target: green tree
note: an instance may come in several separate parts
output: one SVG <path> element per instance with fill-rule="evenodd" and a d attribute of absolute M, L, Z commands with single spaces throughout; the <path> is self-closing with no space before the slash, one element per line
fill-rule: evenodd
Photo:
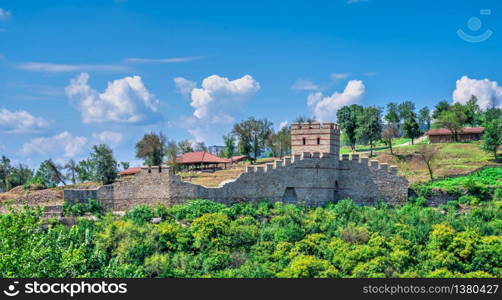
<path fill-rule="evenodd" d="M 358 119 L 357 136 L 359 140 L 366 141 L 370 146 L 370 157 L 374 156 L 373 155 L 373 149 L 375 141 L 379 140 L 381 136 L 382 127 L 381 114 L 381 109 L 377 107 L 371 106 L 364 108 L 362 113 Z"/>
<path fill-rule="evenodd" d="M 200 152 L 206 152 L 208 151 L 207 147 L 204 142 L 197 142 L 195 146 L 195 151 Z"/>
<path fill-rule="evenodd" d="M 224 145 L 225 145 L 223 150 L 222 151 L 223 156 L 227 158 L 231 158 L 235 153 L 235 138 L 232 134 L 228 134 L 224 136 L 223 135 Z"/>
<path fill-rule="evenodd" d="M 421 127 L 423 129 L 427 131 L 430 129 L 432 119 L 431 116 L 429 108 L 426 106 L 425 106 L 419 110 L 418 120 Z"/>
<path fill-rule="evenodd" d="M 65 185 L 64 176 L 61 172 L 63 168 L 52 161 L 52 159 L 49 159 L 42 162 L 39 167 L 36 173 L 35 177 L 40 179 L 46 187 L 54 187 L 61 183 Z"/>
<path fill-rule="evenodd" d="M 76 184 L 78 178 L 77 173 L 77 168 L 78 166 L 76 162 L 72 159 L 70 159 L 64 166 L 64 168 L 66 172 L 65 177 L 69 179 L 72 183 L 72 184 Z"/>
<path fill-rule="evenodd" d="M 327 261 L 310 255 L 300 255 L 292 260 L 291 264 L 281 272 L 277 274 L 278 277 L 289 278 L 333 278 L 340 277 L 338 270 Z"/>
<path fill-rule="evenodd" d="M 445 100 L 441 100 L 443 101 L 438 102 L 434 108 L 432 115 L 432 118 L 436 120 L 438 119 L 442 112 L 449 110 L 450 104 Z"/>
<path fill-rule="evenodd" d="M 291 149 L 291 132 L 289 126 L 285 126 L 277 132 L 273 133 L 269 136 L 268 143 L 268 148 L 270 149 L 272 157 L 278 157 L 282 158 L 286 154 L 290 153 Z"/>
<path fill-rule="evenodd" d="M 477 104 L 477 100 L 478 100 L 476 96 L 472 95 L 470 99 L 468 101 L 464 106 L 466 118 L 465 123 L 471 126 L 472 127 L 477 126 L 481 121 L 481 111 L 479 105 Z"/>
<path fill-rule="evenodd" d="M 415 104 L 411 101 L 404 101 L 398 105 L 398 110 L 400 119 L 402 120 L 406 120 L 410 114 L 414 114 L 415 108 Z"/>
<path fill-rule="evenodd" d="M 12 166 L 10 164 L 10 160 L 6 156 L 2 156 L 0 160 L 0 189 L 3 191 L 7 191 L 11 188 L 9 184 L 8 179 L 11 174 L 12 170 Z"/>
<path fill-rule="evenodd" d="M 387 104 L 386 109 L 386 114 L 384 117 L 384 119 L 389 123 L 397 124 L 398 128 L 401 121 L 401 118 L 399 114 L 398 105 L 398 104 L 394 102 L 391 102 Z"/>
<path fill-rule="evenodd" d="M 456 103 L 451 105 L 449 109 L 441 113 L 438 117 L 438 124 L 442 127 L 449 129 L 452 133 L 454 141 L 458 141 L 458 134 L 460 133 L 466 122 L 467 117 L 466 117 L 464 108 L 460 103 Z"/>
<path fill-rule="evenodd" d="M 413 145 L 414 143 L 414 139 L 420 137 L 422 133 L 418 124 L 416 120 L 415 114 L 411 111 L 406 118 L 404 123 L 403 125 L 403 129 L 405 137 L 410 138 L 411 138 L 411 141 Z"/>
<path fill-rule="evenodd" d="M 238 138 L 239 142 L 239 146 L 241 153 L 250 157 L 252 152 L 252 158 L 254 162 L 263 152 L 266 146 L 267 141 L 272 132 L 272 123 L 266 119 L 258 120 L 252 117 L 247 120 L 240 123 L 235 124 L 232 133 Z"/>
<path fill-rule="evenodd" d="M 188 140 L 183 140 L 178 143 L 178 148 L 180 153 L 183 154 L 191 152 L 195 151 L 194 150 L 190 141 Z"/>
<path fill-rule="evenodd" d="M 174 162 L 176 158 L 179 154 L 180 153 L 180 149 L 175 141 L 170 141 L 167 143 L 166 150 L 166 157 L 168 161 L 173 162 Z"/>
<path fill-rule="evenodd" d="M 398 137 L 399 135 L 399 131 L 397 127 L 394 123 L 390 123 L 382 130 L 381 137 L 385 144 L 389 146 L 391 154 L 391 155 L 395 154 L 393 152 L 392 143 L 393 139 Z"/>
<path fill-rule="evenodd" d="M 96 180 L 96 169 L 93 161 L 89 159 L 84 160 L 80 161 L 76 167 L 76 174 L 79 182 L 83 182 L 94 181 Z"/>
<path fill-rule="evenodd" d="M 18 164 L 17 166 L 13 167 L 10 175 L 8 180 L 11 187 L 14 187 L 26 184 L 33 176 L 33 170 L 32 170 L 27 166 L 23 164 Z"/>
<path fill-rule="evenodd" d="M 194 247 L 201 249 L 225 249 L 231 244 L 230 221 L 227 215 L 220 213 L 208 213 L 194 220 L 191 229 L 194 239 Z"/>
<path fill-rule="evenodd" d="M 364 112 L 364 108 L 359 105 L 354 104 L 352 105 L 343 107 L 337 111 L 337 121 L 346 137 L 347 137 L 352 150 L 355 151 L 355 147 L 357 140 L 357 136 L 358 128 L 361 124 L 361 116 Z"/>
<path fill-rule="evenodd" d="M 481 116 L 481 122 L 483 126 L 487 126 L 487 124 L 494 120 L 502 120 L 502 108 L 498 108 L 492 107 L 493 108 L 489 108 L 484 111 Z"/>
<path fill-rule="evenodd" d="M 130 168 L 130 163 L 126 161 L 122 161 L 121 163 L 120 161 L 120 165 L 122 169 L 122 170 L 126 170 Z"/>
<path fill-rule="evenodd" d="M 96 180 L 104 184 L 109 184 L 114 182 L 117 177 L 118 168 L 117 163 L 113 156 L 113 152 L 111 148 L 104 144 L 99 145 L 94 145 L 91 153 L 90 158 L 92 161 L 95 168 L 96 174 Z"/>
<path fill-rule="evenodd" d="M 494 119 L 486 125 L 485 130 L 483 136 L 482 149 L 488 152 L 493 154 L 495 159 L 497 159 L 497 150 L 502 144 L 502 121 L 499 119 Z"/>
<path fill-rule="evenodd" d="M 165 152 L 166 145 L 167 139 L 162 133 L 157 134 L 153 133 L 148 133 L 150 134 L 145 134 L 141 140 L 137 142 L 136 147 L 136 157 L 143 159 L 146 165 L 153 166 L 158 166 L 162 165 Z"/>

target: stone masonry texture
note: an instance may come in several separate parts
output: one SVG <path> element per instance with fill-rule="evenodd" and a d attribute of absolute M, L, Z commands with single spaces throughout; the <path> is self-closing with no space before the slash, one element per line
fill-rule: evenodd
<path fill-rule="evenodd" d="M 182 181 L 169 167 L 145 167 L 130 180 L 103 186 L 94 190 L 64 190 L 64 200 L 69 203 L 82 202 L 92 199 L 100 201 L 106 208 L 121 211 L 140 204 L 152 204 L 161 203 L 168 206 L 194 199 L 206 199 L 228 205 L 239 202 L 277 201 L 315 206 L 348 198 L 361 205 L 373 205 L 379 200 L 395 205 L 403 204 L 407 201 L 408 183 L 404 177 L 398 176 L 396 167 L 374 161 L 356 154 L 339 156 L 339 127 L 332 123 L 292 123 L 292 155 L 263 166 L 250 167 L 236 179 L 223 182 L 217 187 L 206 187 Z"/>

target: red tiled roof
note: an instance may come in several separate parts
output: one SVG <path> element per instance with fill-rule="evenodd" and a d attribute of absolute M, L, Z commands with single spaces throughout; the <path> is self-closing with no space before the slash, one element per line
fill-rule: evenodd
<path fill-rule="evenodd" d="M 132 167 L 134 168 L 129 168 L 120 172 L 119 171 L 119 175 L 123 176 L 126 175 L 130 175 L 138 173 L 142 170 L 141 169 L 140 167 Z"/>
<path fill-rule="evenodd" d="M 207 152 L 190 152 L 182 155 L 176 158 L 176 163 L 181 164 L 186 164 L 207 163 L 228 163 L 232 162 L 228 159 L 219 157 L 211 154 Z"/>
<path fill-rule="evenodd" d="M 426 135 L 450 135 L 452 134 L 450 130 L 445 128 L 441 128 L 437 129 L 433 129 L 426 132 Z M 481 134 L 484 132 L 484 128 L 482 127 L 475 127 L 473 128 L 463 128 L 460 134 Z"/>
<path fill-rule="evenodd" d="M 247 156 L 245 155 L 240 155 L 238 156 L 233 156 L 229 159 L 233 162 L 235 162 L 243 160 L 247 158 Z"/>

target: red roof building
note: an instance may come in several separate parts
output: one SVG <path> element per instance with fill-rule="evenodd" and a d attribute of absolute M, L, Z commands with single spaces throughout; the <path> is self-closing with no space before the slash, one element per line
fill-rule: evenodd
<path fill-rule="evenodd" d="M 219 157 L 214 155 L 207 152 L 190 152 L 182 155 L 176 158 L 176 163 L 179 164 L 196 164 L 205 165 L 210 164 L 231 163 L 231 160 L 224 158 Z"/>
<path fill-rule="evenodd" d="M 248 158 L 246 155 L 241 155 L 237 156 L 232 156 L 230 159 L 231 162 L 234 163 L 242 161 Z"/>
<path fill-rule="evenodd" d="M 134 168 L 129 168 L 120 172 L 119 173 L 120 177 L 121 176 L 133 175 L 140 172 L 141 170 L 141 168 L 139 167 L 132 167 Z"/>
<path fill-rule="evenodd" d="M 426 132 L 426 134 L 429 138 L 430 142 L 433 143 L 451 142 L 454 140 L 452 132 L 446 128 L 440 128 L 438 129 L 432 129 Z M 463 128 L 461 132 L 458 135 L 458 141 L 464 142 L 469 141 L 480 140 L 484 132 L 484 127 L 475 127 L 473 128 Z"/>

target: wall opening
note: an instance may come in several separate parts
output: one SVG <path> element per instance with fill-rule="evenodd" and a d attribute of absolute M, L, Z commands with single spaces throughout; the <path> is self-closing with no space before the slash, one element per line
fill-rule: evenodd
<path fill-rule="evenodd" d="M 320 143 L 320 138 L 318 136 L 317 141 L 318 146 Z"/>
<path fill-rule="evenodd" d="M 337 201 L 338 203 L 339 197 L 338 193 L 339 189 L 338 181 L 335 181 L 335 188 L 333 192 L 333 200 L 336 204 Z"/>
<path fill-rule="evenodd" d="M 306 138 L 303 138 L 302 141 L 303 145 L 306 145 Z"/>
<path fill-rule="evenodd" d="M 284 202 L 296 203 L 298 200 L 298 199 L 295 188 L 293 187 L 287 187 L 285 190 L 282 200 Z"/>

